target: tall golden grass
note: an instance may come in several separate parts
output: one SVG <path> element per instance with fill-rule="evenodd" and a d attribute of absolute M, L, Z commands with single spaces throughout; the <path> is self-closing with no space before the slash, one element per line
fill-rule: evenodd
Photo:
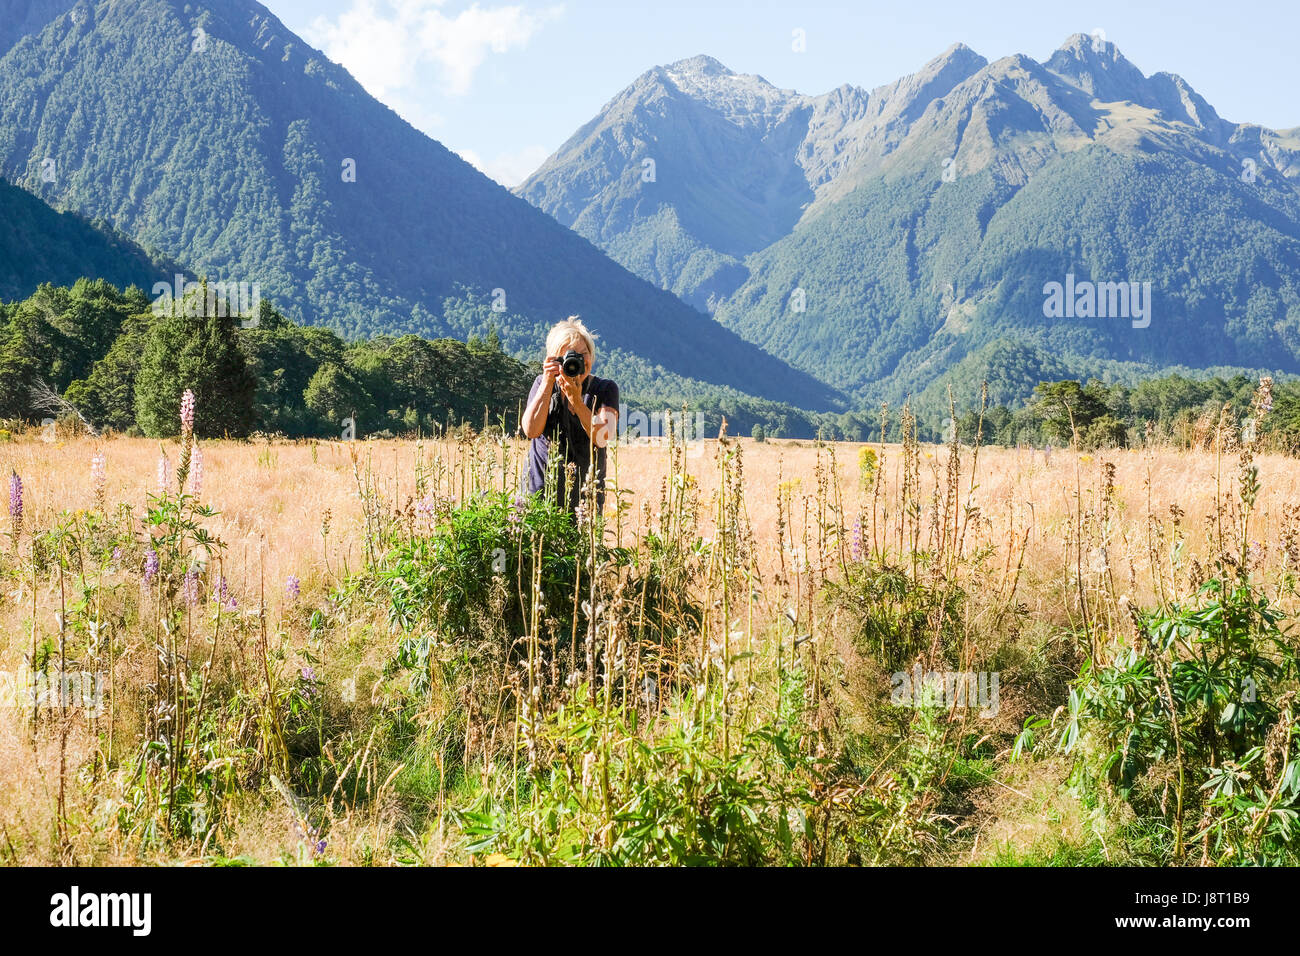
<path fill-rule="evenodd" d="M 751 614 L 776 623 L 791 603 L 816 602 L 816 585 L 852 561 L 855 546 L 904 565 L 922 551 L 971 565 L 963 584 L 977 595 L 974 613 L 994 615 L 1010 607 L 1041 628 L 1122 630 L 1126 606 L 1153 606 L 1189 592 L 1219 555 L 1231 550 L 1237 482 L 1234 448 L 1191 453 L 1164 448 L 1100 451 L 913 446 L 734 439 L 688 446 L 678 473 L 666 448 L 634 443 L 614 450 L 609 469 L 615 492 L 606 508 L 609 543 L 635 547 L 655 520 L 667 481 L 681 480 L 704 539 L 716 534 L 722 488 L 753 539 L 752 569 L 765 585 Z M 420 474 L 437 474 L 435 491 L 460 498 L 475 486 L 517 489 L 524 446 L 520 441 L 450 440 L 204 442 L 203 502 L 218 512 L 208 527 L 228 544 L 222 568 L 244 614 L 265 606 L 291 653 L 309 646 L 309 625 L 283 587 L 291 576 L 301 581 L 302 605 L 318 604 L 366 562 L 368 507 L 411 513 Z M 160 443 L 141 438 L 42 440 L 30 433 L 0 444 L 0 467 L 21 476 L 24 492 L 23 532 L 10 549 L 0 606 L 0 669 L 15 674 L 37 640 L 57 636 L 67 596 L 52 576 L 33 576 L 22 560 L 33 529 L 51 528 L 64 512 L 96 508 L 91 455 L 106 455 L 106 502 L 132 505 L 138 532 L 148 493 L 155 490 Z M 80 722 L 57 737 L 34 735 L 21 707 L 0 711 L 0 857 L 12 862 L 121 862 L 137 858 L 130 845 L 93 839 L 113 813 L 92 727 Z M 1251 567 L 1290 611 L 1292 590 L 1282 586 L 1300 562 L 1300 472 L 1294 459 L 1265 454 L 1254 456 L 1262 489 L 1247 533 Z M 282 807 L 271 811 L 252 802 L 230 821 L 234 844 L 252 857 L 271 859 L 294 841 Z M 380 798 L 372 815 L 335 821 L 341 862 L 357 862 L 344 849 L 391 835 L 398 812 Z M 377 669 L 391 651 L 377 619 L 356 621 L 357 659 Z M 129 562 L 108 572 L 122 588 L 141 588 L 139 568 Z M 144 621 L 136 619 L 137 632 L 119 636 L 129 646 L 150 641 Z M 720 468 L 720 451 L 739 448 L 739 461 Z M 870 448 L 877 467 L 864 473 L 863 450 Z M 842 640 L 819 653 L 852 654 Z M 348 833 L 368 830 L 371 836 L 349 842 Z M 49 844 L 34 836 L 58 833 Z"/>

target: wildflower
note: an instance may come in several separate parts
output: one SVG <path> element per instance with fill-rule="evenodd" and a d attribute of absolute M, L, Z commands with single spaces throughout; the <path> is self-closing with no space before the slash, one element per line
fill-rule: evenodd
<path fill-rule="evenodd" d="M 203 459 L 201 451 L 197 443 L 193 450 L 191 468 L 191 493 L 193 497 L 198 498 L 201 494 L 203 478 Z"/>
<path fill-rule="evenodd" d="M 300 594 L 300 581 L 298 577 L 290 574 L 285 583 L 286 594 L 291 603 L 297 601 Z"/>
<path fill-rule="evenodd" d="M 864 487 L 869 484 L 874 476 L 877 465 L 877 455 L 874 449 L 867 447 L 862 447 L 859 452 L 858 457 L 860 474 L 860 478 Z"/>
<path fill-rule="evenodd" d="M 180 414 L 183 436 L 188 436 L 192 434 L 194 425 L 195 401 L 194 393 L 190 389 L 186 389 L 181 397 Z"/>
<path fill-rule="evenodd" d="M 168 458 L 165 453 L 160 456 L 157 466 L 157 484 L 159 494 L 165 494 L 167 490 L 170 480 L 170 463 Z"/>
<path fill-rule="evenodd" d="M 226 578 L 223 575 L 213 589 L 212 599 L 218 606 L 219 610 L 223 609 L 232 611 L 237 608 L 237 602 L 234 596 L 230 592 Z"/>
<path fill-rule="evenodd" d="M 513 500 L 507 517 L 509 522 L 513 526 L 517 526 L 523 521 L 524 515 L 527 509 L 528 499 L 521 495 L 516 495 Z"/>
<path fill-rule="evenodd" d="M 144 582 L 147 584 L 151 583 L 158 573 L 159 567 L 159 559 L 156 551 L 151 547 L 146 549 L 145 553 L 144 576 Z"/>
<path fill-rule="evenodd" d="M 1271 409 L 1273 405 L 1273 380 L 1270 376 L 1261 378 L 1256 400 L 1261 414 L 1268 413 Z"/>
<path fill-rule="evenodd" d="M 23 513 L 23 485 L 20 476 L 14 470 L 11 474 L 9 513 L 13 522 L 15 533 L 21 528 Z"/>
<path fill-rule="evenodd" d="M 185 605 L 189 607 L 193 607 L 197 605 L 199 601 L 199 573 L 196 568 L 192 568 L 186 574 L 182 583 L 182 598 Z"/>
<path fill-rule="evenodd" d="M 863 550 L 863 538 L 862 531 L 861 516 L 859 515 L 854 519 L 852 545 L 852 557 L 855 562 L 862 560 Z"/>
<path fill-rule="evenodd" d="M 320 836 L 318 828 L 304 825 L 295 821 L 294 828 L 299 838 L 307 841 L 311 846 L 313 855 L 319 855 L 325 852 L 328 841 Z"/>
<path fill-rule="evenodd" d="M 91 473 L 92 479 L 97 491 L 103 488 L 106 478 L 106 457 L 103 452 L 97 452 L 92 456 L 91 465 Z"/>

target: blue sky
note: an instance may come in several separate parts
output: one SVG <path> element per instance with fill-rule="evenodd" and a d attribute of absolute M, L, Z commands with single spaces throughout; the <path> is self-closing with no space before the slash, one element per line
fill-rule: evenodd
<path fill-rule="evenodd" d="M 263 0 L 289 27 L 348 68 L 368 90 L 417 126 L 509 186 L 518 183 L 620 90 L 650 67 L 705 52 L 739 72 L 760 74 L 777 86 L 818 94 L 847 82 L 870 89 L 914 71 L 958 40 L 992 60 L 1016 52 L 1044 61 L 1071 33 L 1100 31 L 1146 74 L 1163 71 L 1181 74 L 1227 119 L 1286 129 L 1300 124 L 1300 59 L 1295 52 L 1300 2 L 1131 2 L 1057 3 L 1026 0 L 912 0 L 890 3 L 669 0 L 647 4 L 580 0 Z M 805 51 L 794 51 L 795 30 L 803 31 Z"/>

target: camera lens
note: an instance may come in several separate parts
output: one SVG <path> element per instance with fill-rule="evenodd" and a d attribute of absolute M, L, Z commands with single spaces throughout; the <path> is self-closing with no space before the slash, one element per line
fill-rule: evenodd
<path fill-rule="evenodd" d="M 568 377 L 572 378 L 577 377 L 585 370 L 585 363 L 582 354 L 574 350 L 567 351 L 562 359 L 561 365 L 563 373 Z"/>

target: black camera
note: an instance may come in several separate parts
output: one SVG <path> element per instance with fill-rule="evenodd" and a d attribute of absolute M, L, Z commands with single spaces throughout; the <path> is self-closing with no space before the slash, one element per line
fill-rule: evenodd
<path fill-rule="evenodd" d="M 569 350 L 564 355 L 561 361 L 561 368 L 565 376 L 571 378 L 576 378 L 582 375 L 585 370 L 585 362 L 582 354 L 574 350 Z"/>

